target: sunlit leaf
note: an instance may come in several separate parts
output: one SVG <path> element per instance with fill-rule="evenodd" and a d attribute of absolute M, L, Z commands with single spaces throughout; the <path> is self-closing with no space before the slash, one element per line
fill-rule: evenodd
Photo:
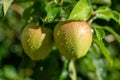
<path fill-rule="evenodd" d="M 120 36 L 110 27 L 106 26 L 102 28 L 113 34 L 116 40 L 120 43 Z"/>
<path fill-rule="evenodd" d="M 115 32 L 111 27 L 107 26 L 100 26 L 95 24 L 91 25 L 93 26 L 96 34 L 96 36 L 99 40 L 105 37 L 105 32 L 104 31 L 100 31 L 104 29 L 105 30 L 111 33 L 112 33 L 112 34 L 119 43 L 120 43 L 120 35 Z"/>
<path fill-rule="evenodd" d="M 110 6 L 111 4 L 111 0 L 92 0 L 93 3 L 102 4 L 104 4 Z"/>
<path fill-rule="evenodd" d="M 94 38 L 93 41 L 98 45 L 101 50 L 101 51 L 108 61 L 111 65 L 113 65 L 113 61 L 111 57 L 110 53 L 106 47 L 105 46 L 103 42 L 101 41 L 103 40 L 99 40 Z"/>
<path fill-rule="evenodd" d="M 15 79 L 17 76 L 15 68 L 12 66 L 5 66 L 4 69 L 4 75 L 9 79 Z"/>
<path fill-rule="evenodd" d="M 95 28 L 95 32 L 98 39 L 100 40 L 104 38 L 105 37 L 105 33 L 103 29 L 101 28 Z"/>
<path fill-rule="evenodd" d="M 88 20 L 91 14 L 92 9 L 91 6 L 90 1 L 88 0 L 80 0 L 80 2 L 79 0 L 73 9 L 68 19 L 71 20 L 81 20 L 85 21 Z"/>
<path fill-rule="evenodd" d="M 3 8 L 4 14 L 5 15 L 9 7 L 14 0 L 4 0 L 3 4 Z"/>
<path fill-rule="evenodd" d="M 45 6 L 47 7 L 45 8 L 47 13 L 48 21 L 49 22 L 53 21 L 58 14 L 60 13 L 61 9 L 62 8 L 55 3 L 51 3 Z"/>
<path fill-rule="evenodd" d="M 110 20 L 113 15 L 110 8 L 105 6 L 104 7 L 100 7 L 96 12 L 96 17 L 99 18 L 104 19 L 108 21 Z"/>
<path fill-rule="evenodd" d="M 102 19 L 109 21 L 111 19 L 115 20 L 116 22 L 120 24 L 120 13 L 119 13 L 116 11 L 112 10 L 108 7 L 107 6 L 103 6 L 97 9 L 99 10 L 96 10 L 96 16 L 94 17 Z"/>

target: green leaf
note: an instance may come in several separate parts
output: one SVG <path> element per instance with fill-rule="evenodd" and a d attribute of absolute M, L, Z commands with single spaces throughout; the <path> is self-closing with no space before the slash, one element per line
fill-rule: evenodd
<path fill-rule="evenodd" d="M 11 5 L 14 0 L 4 0 L 3 5 L 4 16 L 5 14 L 6 16 L 6 13 L 10 5 Z"/>
<path fill-rule="evenodd" d="M 103 6 L 97 9 L 99 10 L 96 10 L 96 14 L 95 17 L 98 18 L 103 19 L 109 21 L 111 19 L 115 20 L 116 22 L 120 24 L 120 14 L 116 11 L 112 10 L 108 7 L 107 6 Z"/>
<path fill-rule="evenodd" d="M 69 20 L 81 20 L 85 21 L 89 19 L 90 15 L 91 15 L 92 7 L 89 1 L 90 0 L 80 0 L 80 2 L 79 0 L 73 9 L 68 19 Z"/>
<path fill-rule="evenodd" d="M 95 59 L 94 58 L 93 63 L 96 69 L 96 74 L 98 78 L 98 80 L 104 80 L 104 76 L 105 77 L 104 75 L 106 74 L 105 68 L 105 64 L 103 60 L 104 59 Z"/>
<path fill-rule="evenodd" d="M 112 19 L 113 19 L 120 24 L 120 13 L 119 13 L 116 11 L 112 11 L 113 15 Z"/>
<path fill-rule="evenodd" d="M 94 38 L 93 41 L 98 45 L 101 50 L 103 54 L 106 58 L 110 64 L 111 65 L 113 65 L 113 61 L 110 55 L 110 53 L 106 47 L 105 46 L 103 42 L 101 41 L 103 40 L 99 40 Z"/>
<path fill-rule="evenodd" d="M 120 43 L 120 36 L 111 28 L 107 26 L 106 26 L 102 28 L 113 34 L 116 40 Z"/>
<path fill-rule="evenodd" d="M 6 78 L 13 80 L 17 77 L 16 71 L 14 67 L 12 66 L 5 66 L 4 69 L 4 74 Z"/>
<path fill-rule="evenodd" d="M 65 80 L 68 76 L 68 69 L 67 69 L 69 65 L 69 63 L 70 61 L 66 59 L 64 59 L 63 68 L 62 69 L 62 73 L 60 75 L 59 80 Z"/>
<path fill-rule="evenodd" d="M 104 19 L 108 21 L 110 20 L 113 15 L 110 8 L 105 6 L 98 8 L 98 10 L 96 12 L 96 18 Z"/>
<path fill-rule="evenodd" d="M 108 26 L 103 26 L 103 27 L 95 24 L 91 25 L 93 26 L 96 34 L 96 36 L 98 38 L 99 41 L 101 39 L 105 37 L 105 32 L 104 31 L 100 31 L 104 29 L 105 30 L 113 34 L 112 34 L 115 38 L 120 43 L 120 35 L 117 34 L 111 27 Z M 102 29 L 100 30 L 100 29 Z M 99 30 L 98 29 L 99 29 Z"/>
<path fill-rule="evenodd" d="M 23 17 L 25 19 L 29 19 L 30 17 L 31 15 L 32 17 L 33 11 L 34 11 L 32 7 L 28 7 L 28 8 L 24 10 Z"/>
<path fill-rule="evenodd" d="M 61 7 L 59 6 L 55 3 L 49 3 L 51 4 L 47 4 L 45 9 L 46 9 L 48 20 L 48 22 L 52 22 L 55 18 L 60 12 L 61 11 Z"/>
<path fill-rule="evenodd" d="M 111 0 L 92 0 L 93 3 L 102 4 L 110 6 L 111 4 Z"/>
<path fill-rule="evenodd" d="M 95 28 L 94 31 L 95 29 L 96 37 L 99 39 L 97 40 L 101 40 L 105 37 L 105 33 L 103 29 L 101 28 Z"/>

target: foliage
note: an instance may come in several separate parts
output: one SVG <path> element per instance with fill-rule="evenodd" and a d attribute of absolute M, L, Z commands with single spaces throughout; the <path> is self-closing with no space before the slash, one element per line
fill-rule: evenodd
<path fill-rule="evenodd" d="M 120 80 L 120 54 L 119 56 L 120 49 L 119 51 L 120 45 L 120 30 L 119 32 L 120 26 L 120 1 L 118 0 L 1 0 L 0 3 L 0 80 Z M 91 26 L 91 30 L 93 31 L 93 41 L 91 46 L 86 56 L 81 58 L 74 61 L 70 61 L 65 58 L 61 55 L 59 53 L 58 49 L 54 46 L 48 57 L 44 60 L 37 61 L 33 61 L 25 54 L 23 49 L 21 45 L 21 33 L 26 25 L 31 22 L 40 23 L 38 24 L 43 25 L 49 28 L 54 29 L 55 25 L 61 21 L 65 21 L 68 20 L 79 20 L 88 22 Z"/>

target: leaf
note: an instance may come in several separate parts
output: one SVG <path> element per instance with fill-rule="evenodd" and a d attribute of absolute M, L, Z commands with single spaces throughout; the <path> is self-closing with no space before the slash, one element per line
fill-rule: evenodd
<path fill-rule="evenodd" d="M 107 77 L 106 72 L 106 67 L 110 65 L 106 64 L 106 62 L 104 61 L 105 60 L 99 57 L 100 55 L 99 56 L 97 55 L 101 52 L 97 49 L 99 47 L 95 44 L 93 44 L 92 48 L 91 46 L 90 52 L 87 56 L 87 61 L 88 59 L 87 63 L 88 67 L 92 66 L 90 65 L 93 64 L 94 68 L 92 69 L 95 70 L 97 78 L 99 78 L 96 80 L 105 80 L 106 75 Z M 90 61 L 92 58 L 92 63 Z"/>
<path fill-rule="evenodd" d="M 98 45 L 101 50 L 103 54 L 106 58 L 107 60 L 110 64 L 111 65 L 113 65 L 113 61 L 110 55 L 110 53 L 106 47 L 105 46 L 103 42 L 101 41 L 103 40 L 99 40 L 94 38 L 93 41 Z"/>
<path fill-rule="evenodd" d="M 102 4 L 104 4 L 110 6 L 111 4 L 111 0 L 92 0 L 93 3 Z"/>
<path fill-rule="evenodd" d="M 11 5 L 14 0 L 4 0 L 3 5 L 4 16 L 5 14 L 6 16 L 6 13 L 10 5 Z"/>
<path fill-rule="evenodd" d="M 110 27 L 109 26 L 103 26 L 103 27 L 95 24 L 91 25 L 95 28 L 96 37 L 98 38 L 98 40 L 100 40 L 100 38 L 104 37 L 105 35 L 104 35 L 104 32 L 102 33 L 102 31 L 100 31 L 100 32 L 97 30 L 96 29 L 103 29 L 109 32 L 112 33 L 115 38 L 120 43 L 120 36 Z M 100 32 L 101 32 L 101 33 Z M 103 36 L 102 36 L 103 35 Z"/>
<path fill-rule="evenodd" d="M 113 15 L 110 8 L 105 6 L 101 7 L 96 11 L 96 18 L 104 19 L 108 21 L 110 20 Z M 109 14 L 108 15 L 108 13 L 109 13 Z"/>
<path fill-rule="evenodd" d="M 54 20 L 56 16 L 60 13 L 61 9 L 62 8 L 55 3 L 49 3 L 51 4 L 47 4 L 45 9 L 46 9 L 48 20 L 48 22 L 50 22 Z"/>
<path fill-rule="evenodd" d="M 24 10 L 23 17 L 25 19 L 29 19 L 30 17 L 31 15 L 32 17 L 33 11 L 34 11 L 32 7 L 28 7 L 28 8 Z"/>
<path fill-rule="evenodd" d="M 120 24 L 120 13 L 119 13 L 116 11 L 112 11 L 113 15 L 112 19 L 113 19 Z"/>
<path fill-rule="evenodd" d="M 17 76 L 15 68 L 12 66 L 5 66 L 3 70 L 4 70 L 4 74 L 6 77 L 7 78 L 12 80 L 16 78 Z"/>
<path fill-rule="evenodd" d="M 107 26 L 106 26 L 102 28 L 113 34 L 116 40 L 120 43 L 120 36 L 111 28 Z"/>
<path fill-rule="evenodd" d="M 104 78 L 106 73 L 105 69 L 105 65 L 103 59 L 95 59 L 94 58 L 93 63 L 96 69 L 96 74 L 98 78 L 98 80 L 104 80 Z"/>
<path fill-rule="evenodd" d="M 32 10 L 31 8 L 32 13 L 33 11 L 32 16 L 36 16 L 36 19 L 40 19 L 38 18 L 43 19 L 45 18 L 47 14 L 45 9 L 46 5 L 47 4 L 43 1 L 40 0 L 36 1 L 35 2 L 33 5 L 33 6 L 30 7 L 34 9 Z"/>
<path fill-rule="evenodd" d="M 103 29 L 101 28 L 95 28 L 96 38 L 97 36 L 98 40 L 102 40 L 105 36 L 105 33 Z"/>
<path fill-rule="evenodd" d="M 90 15 L 91 15 L 92 7 L 89 1 L 90 0 L 80 0 L 80 2 L 79 0 L 73 9 L 68 19 L 69 20 L 81 20 L 85 21 L 89 19 Z"/>
<path fill-rule="evenodd" d="M 107 6 L 103 6 L 97 9 L 99 10 L 96 10 L 96 14 L 95 17 L 98 18 L 103 19 L 109 21 L 111 19 L 115 20 L 116 22 L 120 24 L 120 14 L 116 11 L 112 10 L 108 7 Z"/>
<path fill-rule="evenodd" d="M 59 80 L 66 80 L 66 78 L 67 78 L 69 74 L 68 73 L 68 69 L 67 69 L 69 65 L 70 60 L 69 62 L 68 60 L 64 58 L 63 60 L 64 60 L 62 69 L 62 73 L 60 75 Z"/>
<path fill-rule="evenodd" d="M 105 36 L 105 32 L 102 26 L 100 26 L 96 24 L 92 24 L 92 26 L 95 32 L 96 36 L 98 40 L 102 40 Z"/>

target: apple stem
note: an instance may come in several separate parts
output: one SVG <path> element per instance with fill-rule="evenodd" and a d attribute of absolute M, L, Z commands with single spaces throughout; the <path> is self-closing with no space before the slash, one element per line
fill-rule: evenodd
<path fill-rule="evenodd" d="M 68 68 L 69 66 L 68 70 L 69 68 L 69 75 L 71 79 L 72 80 L 77 80 L 77 77 L 76 70 L 74 62 L 76 60 L 70 60 L 69 64 Z"/>
<path fill-rule="evenodd" d="M 95 16 L 91 18 L 88 22 L 89 25 L 93 24 L 91 23 L 97 18 Z"/>
<path fill-rule="evenodd" d="M 91 25 L 92 23 L 96 18 L 95 14 L 96 16 L 96 12 L 94 11 L 92 11 L 92 13 L 91 17 L 88 21 L 88 24 Z"/>

